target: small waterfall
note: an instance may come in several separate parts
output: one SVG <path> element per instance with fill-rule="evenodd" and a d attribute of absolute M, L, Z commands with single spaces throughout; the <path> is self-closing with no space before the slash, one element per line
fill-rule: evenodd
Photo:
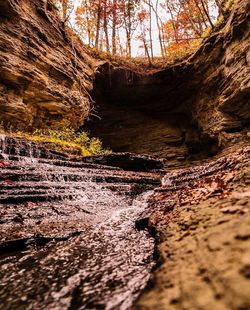
<path fill-rule="evenodd" d="M 72 163 L 57 158 L 53 159 L 49 152 L 39 149 L 35 144 L 1 136 L 0 140 L 1 155 L 7 165 L 0 170 L 1 185 L 0 192 L 0 202 L 3 213 L 0 226 L 0 233 L 8 240 L 14 233 L 16 240 L 45 238 L 47 240 L 69 240 L 62 242 L 50 243 L 44 248 L 35 248 L 7 256 L 1 261 L 0 266 L 4 271 L 0 277 L 0 295 L 10 301 L 9 308 L 41 309 L 67 309 L 76 304 L 82 309 L 129 309 L 147 283 L 153 264 L 154 241 L 147 230 L 137 230 L 135 222 L 140 219 L 147 208 L 147 200 L 153 192 L 149 190 L 137 195 L 137 188 L 152 188 L 159 180 L 159 176 L 155 177 L 147 173 L 117 170 L 112 167 L 88 166 L 85 162 Z M 28 294 L 32 288 L 33 298 Z"/>
<path fill-rule="evenodd" d="M 9 157 L 7 153 L 5 152 L 7 151 L 6 148 L 6 135 L 2 134 L 0 134 L 0 159 L 1 157 L 6 160 L 9 158 Z"/>
<path fill-rule="evenodd" d="M 31 141 L 24 140 L 20 138 L 15 138 L 4 134 L 0 134 L 0 158 L 6 159 L 20 161 L 28 163 L 35 163 L 39 160 L 44 159 L 50 160 L 63 159 L 58 155 L 54 154 L 44 146 L 42 144 L 40 145 Z"/>

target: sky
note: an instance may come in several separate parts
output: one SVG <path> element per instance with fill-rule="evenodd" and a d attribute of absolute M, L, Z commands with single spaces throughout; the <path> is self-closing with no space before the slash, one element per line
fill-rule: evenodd
<path fill-rule="evenodd" d="M 160 47 L 158 39 L 158 33 L 155 15 L 153 13 L 152 24 L 152 32 L 153 44 L 154 56 L 161 56 L 160 49 Z M 135 33 L 132 40 L 132 56 L 135 57 L 140 56 L 144 56 L 144 49 L 140 48 L 140 47 L 142 43 L 138 41 L 135 37 L 136 37 L 136 31 Z M 75 8 L 78 6 L 81 1 L 82 0 L 74 0 L 74 4 Z M 126 37 L 125 36 L 125 32 L 124 35 L 121 31 L 120 35 L 124 42 L 125 42 Z M 71 22 L 73 26 L 75 25 L 74 20 L 74 15 L 72 14 L 71 18 Z M 155 7 L 156 0 L 151 0 L 152 3 Z"/>
<path fill-rule="evenodd" d="M 152 11 L 152 34 L 153 44 L 154 56 L 161 56 L 160 46 L 158 38 L 158 33 L 156 19 L 155 15 Z M 141 56 L 145 56 L 144 53 L 144 49 L 139 47 L 143 44 L 137 39 L 136 40 L 136 35 L 138 35 L 139 31 L 136 31 L 132 39 L 132 56 L 134 57 Z M 170 15 L 166 14 L 165 10 L 161 12 L 161 7 L 159 6 L 158 10 L 160 15 L 162 19 L 166 21 L 166 20 L 170 19 Z M 123 42 L 125 43 L 126 39 L 125 32 L 120 32 L 120 36 Z M 214 7 L 211 8 L 210 9 L 213 16 L 214 14 L 215 18 L 217 18 L 218 12 L 217 13 Z M 81 0 L 73 0 L 73 1 L 75 8 L 80 4 Z M 75 24 L 74 19 L 74 14 L 72 14 L 71 19 L 71 23 L 74 28 Z M 156 6 L 156 1 L 158 0 L 151 0 L 151 2 L 154 7 Z M 84 42 L 84 38 L 82 38 L 83 40 Z"/>

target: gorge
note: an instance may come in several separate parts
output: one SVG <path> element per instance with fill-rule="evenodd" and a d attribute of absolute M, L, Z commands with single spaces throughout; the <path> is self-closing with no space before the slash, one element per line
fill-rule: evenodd
<path fill-rule="evenodd" d="M 73 41 L 58 17 L 52 2 L 43 0 L 0 0 L 0 121 L 4 130 L 0 137 L 0 267 L 0 309 L 238 309 L 250 309 L 250 273 L 249 134 L 249 80 L 250 64 L 249 19 L 250 5 L 248 0 L 238 1 L 225 23 L 204 40 L 196 53 L 179 63 L 146 72 L 142 72 L 107 60 L 95 59 L 87 49 L 77 41 Z M 12 130 L 30 131 L 43 128 L 61 129 L 66 127 L 83 128 L 102 139 L 104 146 L 113 149 L 113 154 L 79 157 L 56 151 L 49 144 L 32 142 L 11 135 Z"/>

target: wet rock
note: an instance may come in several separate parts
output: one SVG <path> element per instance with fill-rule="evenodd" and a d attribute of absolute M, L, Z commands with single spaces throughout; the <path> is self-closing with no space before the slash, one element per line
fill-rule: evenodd
<path fill-rule="evenodd" d="M 149 218 L 144 218 L 137 220 L 135 224 L 136 228 L 136 229 L 141 230 L 142 230 L 146 229 L 149 225 Z"/>
<path fill-rule="evenodd" d="M 0 168 L 0 233 L 1 269 L 0 300 L 5 302 L 5 309 L 20 308 L 32 309 L 41 307 L 67 309 L 72 305 L 77 308 L 100 307 L 129 309 L 149 280 L 150 272 L 154 265 L 155 254 L 154 249 L 153 228 L 137 229 L 136 223 L 143 219 L 147 206 L 147 200 L 153 187 L 160 185 L 161 171 L 157 170 L 161 162 L 148 157 L 142 157 L 130 154 L 120 154 L 113 156 L 90 158 L 86 160 L 78 158 L 70 160 L 62 159 L 48 149 L 45 153 L 40 151 L 45 147 L 34 143 L 2 137 L 1 150 L 4 161 Z M 108 166 L 118 163 L 120 167 Z"/>
<path fill-rule="evenodd" d="M 122 169 L 130 171 L 145 171 L 159 170 L 163 168 L 164 167 L 163 160 L 149 155 L 139 155 L 128 153 L 113 153 L 113 154 L 102 156 L 95 156 L 89 157 L 84 160 L 87 162 L 92 162 L 104 165 L 122 168 Z"/>

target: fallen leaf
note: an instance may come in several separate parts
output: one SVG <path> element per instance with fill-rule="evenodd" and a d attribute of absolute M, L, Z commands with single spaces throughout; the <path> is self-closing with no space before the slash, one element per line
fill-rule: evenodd
<path fill-rule="evenodd" d="M 7 163 L 3 161 L 0 161 L 0 168 L 5 168 L 7 165 Z"/>
<path fill-rule="evenodd" d="M 8 179 L 7 179 L 2 182 L 9 184 L 14 183 L 12 180 Z"/>

